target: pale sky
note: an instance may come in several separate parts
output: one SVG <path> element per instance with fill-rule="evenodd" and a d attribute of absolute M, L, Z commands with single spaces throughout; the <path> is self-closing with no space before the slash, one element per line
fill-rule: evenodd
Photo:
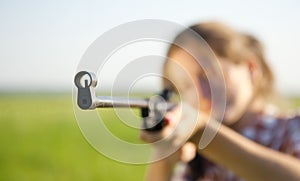
<path fill-rule="evenodd" d="M 104 32 L 118 25 L 135 20 L 146 19 L 160 19 L 172 21 L 188 26 L 192 23 L 208 20 L 219 20 L 228 23 L 237 29 L 255 34 L 264 43 L 269 61 L 276 74 L 278 88 L 286 94 L 291 93 L 300 95 L 300 59 L 298 55 L 300 51 L 300 1 L 294 0 L 281 1 L 277 0 L 267 1 L 256 0 L 246 1 L 230 0 L 222 1 L 212 0 L 208 1 L 190 0 L 181 1 L 167 0 L 162 1 L 158 0 L 144 1 L 135 0 L 119 1 L 77 1 L 73 0 L 49 1 L 27 0 L 29 1 L 0 0 L 0 91 L 66 91 L 71 92 L 75 70 L 81 57 L 89 45 Z"/>

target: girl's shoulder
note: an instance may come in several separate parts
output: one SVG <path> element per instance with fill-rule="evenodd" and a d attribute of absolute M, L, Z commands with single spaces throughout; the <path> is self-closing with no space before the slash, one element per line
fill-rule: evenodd
<path fill-rule="evenodd" d="M 283 116 L 266 114 L 261 116 L 261 120 L 244 128 L 240 133 L 246 137 L 256 142 L 265 146 L 284 153 L 300 158 L 300 112 L 295 113 Z"/>

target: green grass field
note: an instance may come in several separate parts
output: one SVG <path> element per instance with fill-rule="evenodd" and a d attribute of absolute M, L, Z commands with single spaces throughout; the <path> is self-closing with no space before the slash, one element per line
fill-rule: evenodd
<path fill-rule="evenodd" d="M 11 95 L 0 95 L 0 141 L 1 145 L 0 154 L 0 180 L 10 181 L 11 180 L 41 180 L 45 181 L 62 180 L 88 180 L 115 181 L 124 180 L 137 181 L 142 180 L 147 165 L 130 165 L 117 162 L 103 156 L 93 149 L 86 141 L 81 134 L 73 113 L 72 100 L 70 95 Z M 111 119 L 107 125 L 112 129 L 117 129 L 120 136 L 131 141 L 137 141 L 139 132 L 127 130 L 118 124 L 118 120 L 111 110 L 104 110 L 103 114 Z M 299 99 L 293 99 L 293 106 L 300 106 Z"/>
<path fill-rule="evenodd" d="M 10 181 L 11 180 L 50 180 L 101 180 L 105 181 L 132 180 L 142 180 L 146 166 L 144 165 L 132 165 L 120 163 L 107 158 L 100 154 L 89 145 L 82 135 L 76 121 L 73 112 L 71 95 L 41 95 L 37 96 L 29 95 L 2 95 L 0 98 L 0 120 L 1 124 L 0 131 L 0 141 L 1 145 L 0 152 L 0 180 Z M 114 127 L 118 121 L 112 111 L 106 110 L 103 112 L 110 118 L 110 127 Z M 122 135 L 128 134 L 134 139 L 138 138 L 137 132 L 130 132 L 118 129 Z"/>

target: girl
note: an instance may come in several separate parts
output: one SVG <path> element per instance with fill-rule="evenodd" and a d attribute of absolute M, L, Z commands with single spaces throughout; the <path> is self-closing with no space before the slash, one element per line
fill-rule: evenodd
<path fill-rule="evenodd" d="M 150 165 L 145 180 L 154 181 L 179 180 L 193 180 L 202 181 L 212 180 L 221 181 L 246 180 L 290 180 L 300 180 L 300 117 L 296 115 L 283 115 L 271 102 L 275 99 L 273 85 L 274 80 L 272 72 L 265 59 L 263 49 L 259 41 L 253 37 L 235 31 L 223 24 L 216 22 L 208 22 L 189 27 L 202 37 L 212 49 L 219 60 L 223 72 L 226 85 L 226 108 L 222 124 L 217 134 L 209 144 L 203 149 L 198 149 L 198 145 L 210 112 L 211 98 L 207 78 L 202 70 L 195 70 L 196 65 L 193 57 L 183 49 L 173 44 L 168 51 L 168 59 L 164 66 L 164 74 L 171 79 L 172 84 L 166 81 L 164 87 L 175 87 L 183 91 L 184 96 L 191 97 L 187 99 L 189 105 L 194 105 L 195 95 L 185 90 L 187 86 L 177 73 L 175 75 L 171 62 L 174 61 L 191 73 L 194 80 L 199 80 L 195 83 L 199 87 L 198 91 L 201 104 L 200 109 L 193 109 L 199 113 L 197 127 L 190 139 L 181 149 L 168 157 Z M 153 142 L 165 138 L 173 129 L 182 117 L 188 117 L 190 113 L 183 112 L 181 118 L 179 112 L 180 107 L 167 113 L 165 117 L 169 120 L 169 124 L 159 133 L 141 131 L 141 139 L 147 142 Z M 174 173 L 174 166 L 181 161 L 188 162 L 182 173 Z M 173 42 L 184 41 L 189 42 L 189 38 L 183 30 Z M 160 148 L 154 148 L 161 152 Z M 213 129 L 208 126 L 207 129 Z"/>

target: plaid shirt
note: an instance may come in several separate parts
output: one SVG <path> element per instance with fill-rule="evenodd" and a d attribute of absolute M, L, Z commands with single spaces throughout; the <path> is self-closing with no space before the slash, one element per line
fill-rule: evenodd
<path fill-rule="evenodd" d="M 300 116 L 294 116 L 287 118 L 277 118 L 273 116 L 267 115 L 262 115 L 261 118 L 256 121 L 249 124 L 245 127 L 238 131 L 239 133 L 247 138 L 267 147 L 295 157 L 300 159 Z M 216 165 L 197 154 L 196 158 L 187 165 L 181 165 L 181 173 L 175 173 L 172 180 L 175 181 L 241 181 L 243 180 L 234 175 L 234 173 L 220 166 Z"/>

